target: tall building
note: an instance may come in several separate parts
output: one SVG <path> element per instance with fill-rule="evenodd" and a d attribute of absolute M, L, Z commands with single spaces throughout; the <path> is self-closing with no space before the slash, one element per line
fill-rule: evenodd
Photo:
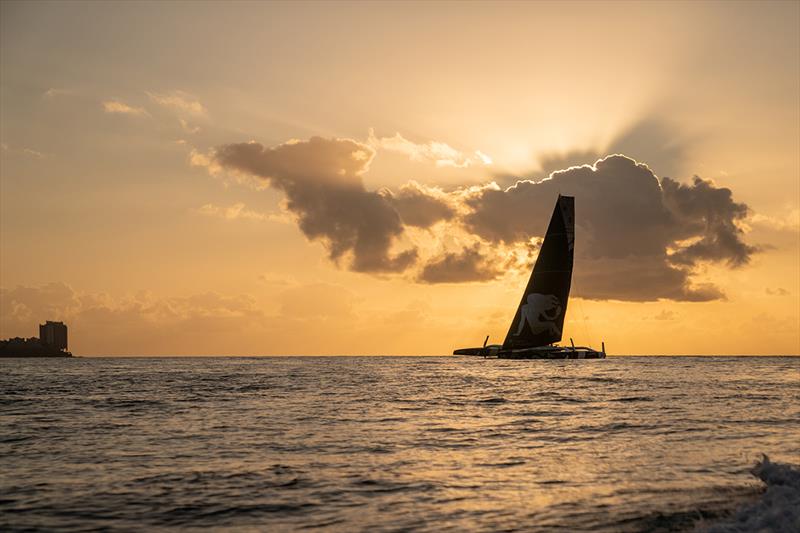
<path fill-rule="evenodd" d="M 47 323 L 39 325 L 40 335 L 40 340 L 42 343 L 61 350 L 67 350 L 67 326 L 62 322 L 45 321 Z"/>

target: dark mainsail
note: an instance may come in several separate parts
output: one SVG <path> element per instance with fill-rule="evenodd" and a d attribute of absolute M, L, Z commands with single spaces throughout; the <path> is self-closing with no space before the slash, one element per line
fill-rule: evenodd
<path fill-rule="evenodd" d="M 538 347 L 545 346 L 561 340 L 564 320 L 570 288 L 573 265 L 574 239 L 574 197 L 559 196 L 534 268 L 503 345 L 503 350 Z"/>

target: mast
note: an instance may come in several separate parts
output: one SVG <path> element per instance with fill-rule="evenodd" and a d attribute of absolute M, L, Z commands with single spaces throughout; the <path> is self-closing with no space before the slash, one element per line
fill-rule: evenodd
<path fill-rule="evenodd" d="M 538 256 L 532 272 L 503 344 L 503 349 L 529 348 L 545 346 L 561 340 L 572 276 L 574 248 L 574 197 L 559 195 Z"/>

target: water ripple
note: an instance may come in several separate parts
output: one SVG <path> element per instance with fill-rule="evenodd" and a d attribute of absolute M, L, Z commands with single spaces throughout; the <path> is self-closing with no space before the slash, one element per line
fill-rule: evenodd
<path fill-rule="evenodd" d="M 777 461 L 800 463 L 800 410 L 797 405 L 800 358 L 613 358 L 602 361 L 498 361 L 463 358 L 230 358 L 80 359 L 57 361 L 3 360 L 0 375 L 0 530 L 196 529 L 369 531 L 380 530 L 672 531 L 724 518 L 738 502 L 752 500 L 760 491 L 747 470 L 763 451 Z"/>

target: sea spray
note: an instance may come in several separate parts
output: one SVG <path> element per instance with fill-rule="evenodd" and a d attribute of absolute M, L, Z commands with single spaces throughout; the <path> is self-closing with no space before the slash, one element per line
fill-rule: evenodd
<path fill-rule="evenodd" d="M 706 529 L 710 533 L 757 532 L 795 533 L 800 531 L 800 468 L 791 465 L 771 462 L 764 454 L 762 459 L 752 468 L 751 473 L 765 483 L 766 488 L 758 501 L 739 510 L 730 519 Z"/>

